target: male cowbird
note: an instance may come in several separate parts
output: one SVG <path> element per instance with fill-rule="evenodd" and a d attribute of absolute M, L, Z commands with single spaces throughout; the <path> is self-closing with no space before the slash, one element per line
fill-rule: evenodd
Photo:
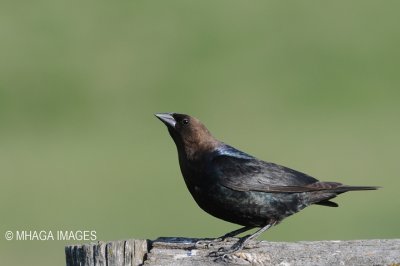
<path fill-rule="evenodd" d="M 261 228 L 253 234 L 242 237 L 231 248 L 209 254 L 215 256 L 222 256 L 242 249 L 251 239 L 255 238 L 272 226 L 277 224 L 287 217 L 312 204 L 334 207 L 339 206 L 330 200 L 340 194 L 348 191 L 361 190 L 374 190 L 378 188 L 373 186 L 349 186 L 334 182 L 321 182 L 308 175 L 283 166 L 260 160 L 248 154 L 238 150 L 214 138 L 204 125 L 197 119 L 188 115 L 175 113 L 159 113 L 155 115 L 167 126 L 170 135 L 176 144 L 181 171 L 188 189 L 196 202 L 206 212 L 218 218 L 244 226 L 217 239 L 222 240 L 239 234 L 254 228 Z"/>

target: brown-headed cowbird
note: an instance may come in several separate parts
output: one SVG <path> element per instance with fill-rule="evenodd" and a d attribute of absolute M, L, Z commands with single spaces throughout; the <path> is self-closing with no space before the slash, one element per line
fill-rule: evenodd
<path fill-rule="evenodd" d="M 280 165 L 260 160 L 248 154 L 238 150 L 214 138 L 204 125 L 197 119 L 188 115 L 175 113 L 160 113 L 156 115 L 167 127 L 170 134 L 176 145 L 181 171 L 188 189 L 196 202 L 206 212 L 218 218 L 244 226 L 217 239 L 220 240 L 237 235 L 254 228 L 261 228 L 253 234 L 242 237 L 238 242 L 228 249 L 212 253 L 213 256 L 222 256 L 242 249 L 250 240 L 255 238 L 272 226 L 277 224 L 287 217 L 312 204 L 334 207 L 339 206 L 330 200 L 340 194 L 348 191 L 361 190 L 374 190 L 378 188 L 373 186 L 349 186 L 334 182 L 321 182 L 308 175 Z"/>

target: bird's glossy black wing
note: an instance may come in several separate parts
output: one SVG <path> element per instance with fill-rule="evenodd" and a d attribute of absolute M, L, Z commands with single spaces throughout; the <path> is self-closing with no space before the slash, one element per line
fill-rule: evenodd
<path fill-rule="evenodd" d="M 331 182 L 318 182 L 318 180 L 308 175 L 280 165 L 259 160 L 247 154 L 237 150 L 227 145 L 225 145 L 218 150 L 211 162 L 210 168 L 220 184 L 231 189 L 239 191 L 252 191 L 275 192 L 300 192 L 322 190 L 340 186 L 342 184 Z"/>

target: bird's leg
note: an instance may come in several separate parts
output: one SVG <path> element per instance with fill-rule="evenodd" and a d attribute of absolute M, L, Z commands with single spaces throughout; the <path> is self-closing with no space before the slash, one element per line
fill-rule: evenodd
<path fill-rule="evenodd" d="M 221 248 L 217 251 L 211 252 L 208 256 L 215 257 L 219 257 L 236 252 L 244 248 L 249 241 L 255 238 L 256 238 L 261 234 L 273 226 L 277 223 L 276 221 L 272 221 L 272 222 L 261 228 L 253 234 L 245 236 L 239 239 L 236 243 L 232 245 L 229 249 Z"/>
<path fill-rule="evenodd" d="M 233 237 L 249 230 L 253 229 L 255 227 L 250 226 L 247 226 L 243 227 L 228 233 L 213 240 L 216 241 L 223 241 L 230 237 Z"/>
<path fill-rule="evenodd" d="M 196 247 L 202 247 L 209 248 L 209 247 L 214 245 L 214 243 L 222 241 L 225 241 L 227 238 L 236 236 L 237 235 L 252 229 L 255 227 L 250 226 L 246 226 L 244 227 L 243 227 L 228 233 L 222 236 L 209 240 L 200 240 L 195 243 Z"/>

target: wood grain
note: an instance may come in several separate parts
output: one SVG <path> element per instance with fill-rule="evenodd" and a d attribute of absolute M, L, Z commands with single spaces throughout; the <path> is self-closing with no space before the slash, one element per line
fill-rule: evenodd
<path fill-rule="evenodd" d="M 200 265 L 281 265 L 287 266 L 292 265 L 382 265 L 400 266 L 400 239 L 386 239 L 339 241 L 321 241 L 281 242 L 251 241 L 249 247 L 239 252 L 226 256 L 217 258 L 208 256 L 211 251 L 215 251 L 222 247 L 230 247 L 237 239 L 231 238 L 224 242 L 215 243 L 211 247 L 197 242 L 205 239 L 180 238 L 168 237 L 166 238 L 159 238 L 153 241 L 132 239 L 105 243 L 101 242 L 89 244 L 67 246 L 65 250 L 67 266 L 83 265 L 87 266 L 102 265 L 113 266 L 126 265 L 185 265 L 189 266 Z"/>

